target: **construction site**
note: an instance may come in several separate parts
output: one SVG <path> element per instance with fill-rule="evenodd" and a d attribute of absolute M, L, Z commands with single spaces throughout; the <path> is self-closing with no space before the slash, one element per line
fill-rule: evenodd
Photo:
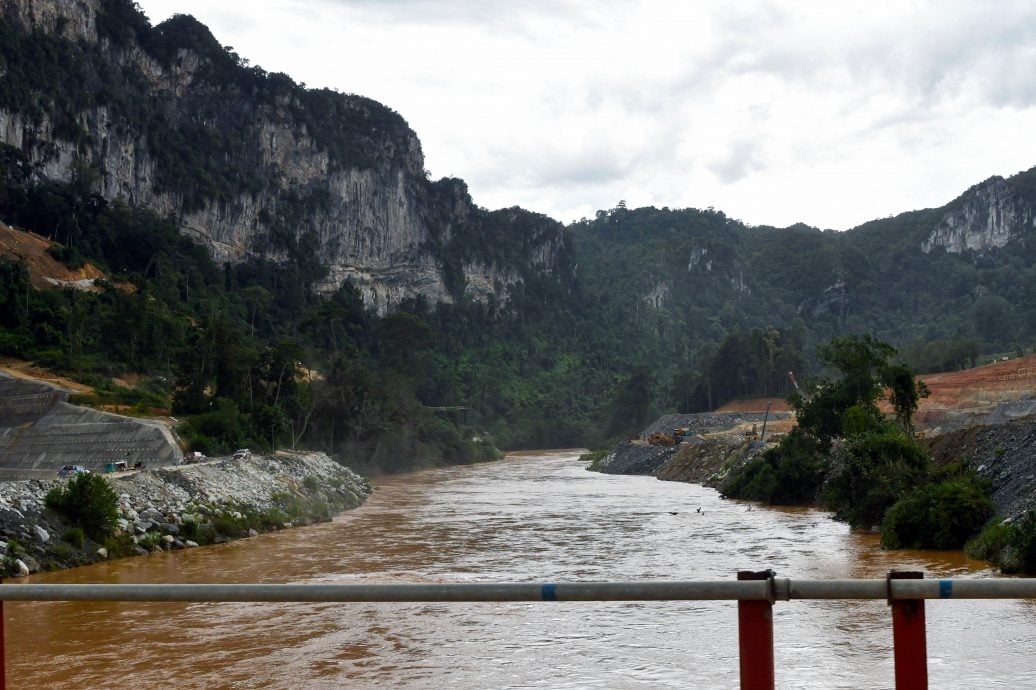
<path fill-rule="evenodd" d="M 95 473 L 118 468 L 159 467 L 180 464 L 184 457 L 169 427 L 160 420 L 140 419 L 70 404 L 67 399 L 73 391 L 54 384 L 22 378 L 0 371 L 0 480 L 40 478 L 53 478 L 64 466 L 76 466 Z"/>

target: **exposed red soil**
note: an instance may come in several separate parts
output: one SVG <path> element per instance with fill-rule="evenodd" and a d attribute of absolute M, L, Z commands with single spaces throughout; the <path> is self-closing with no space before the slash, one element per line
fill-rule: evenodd
<path fill-rule="evenodd" d="M 70 284 L 82 281 L 104 278 L 105 274 L 93 265 L 88 263 L 80 269 L 71 270 L 52 257 L 46 250 L 52 246 L 56 246 L 54 242 L 32 232 L 17 230 L 0 223 L 0 255 L 19 258 L 27 265 L 31 285 L 38 290 L 58 287 L 54 280 Z M 89 286 L 82 289 L 98 290 L 99 288 Z"/>

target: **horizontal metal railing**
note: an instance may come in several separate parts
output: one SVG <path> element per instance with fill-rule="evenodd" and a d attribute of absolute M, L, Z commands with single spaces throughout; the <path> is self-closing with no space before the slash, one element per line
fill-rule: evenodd
<path fill-rule="evenodd" d="M 962 599 L 1019 599 L 1036 598 L 1036 579 L 936 579 L 900 580 L 868 579 L 820 580 L 773 578 L 748 581 L 653 581 L 558 583 L 318 584 L 0 584 L 0 601 L 305 602 L 491 602 L 524 601 L 638 601 L 719 600 L 731 601 Z"/>
<path fill-rule="evenodd" d="M 892 609 L 896 689 L 927 688 L 927 661 L 924 606 L 925 599 L 1036 599 L 1036 579 L 923 579 L 922 572 L 891 573 L 884 579 L 819 580 L 778 578 L 770 571 L 740 571 L 737 581 L 661 581 L 544 583 L 290 584 L 54 584 L 0 583 L 0 690 L 5 688 L 3 646 L 3 601 L 241 602 L 337 602 L 346 603 L 405 602 L 497 602 L 690 601 L 737 601 L 741 689 L 773 689 L 775 681 L 772 608 L 775 601 L 806 600 L 887 600 Z"/>

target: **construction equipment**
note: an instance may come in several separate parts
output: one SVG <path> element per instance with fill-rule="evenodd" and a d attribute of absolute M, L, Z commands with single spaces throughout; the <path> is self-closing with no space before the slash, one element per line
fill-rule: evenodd
<path fill-rule="evenodd" d="M 659 431 L 658 431 L 651 434 L 648 438 L 648 444 L 653 446 L 670 447 L 677 445 L 672 435 Z"/>

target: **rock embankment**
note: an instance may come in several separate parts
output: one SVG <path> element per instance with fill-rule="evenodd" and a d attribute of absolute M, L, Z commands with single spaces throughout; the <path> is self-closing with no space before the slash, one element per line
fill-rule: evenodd
<path fill-rule="evenodd" d="M 744 443 L 717 441 L 709 441 L 701 444 L 682 444 L 677 451 L 655 470 L 654 474 L 659 480 L 695 483 L 717 488 L 723 484 L 731 470 L 742 466 L 770 446 L 756 441 Z"/>
<path fill-rule="evenodd" d="M 708 413 L 690 413 L 665 415 L 654 422 L 642 432 L 642 437 L 646 438 L 655 432 L 670 433 L 677 428 L 685 428 L 692 434 L 721 432 L 730 430 L 745 424 L 755 424 L 761 426 L 765 420 L 773 421 L 791 418 L 791 413 L 785 412 L 772 412 L 768 413 L 756 412 L 710 412 Z"/>
<path fill-rule="evenodd" d="M 36 480 L 0 482 L 0 554 L 6 575 L 20 575 L 86 564 L 109 558 L 227 541 L 268 531 L 329 520 L 334 514 L 361 504 L 373 491 L 370 482 L 322 453 L 277 454 L 246 459 L 218 459 L 202 464 L 155 469 L 107 477 L 118 498 L 119 516 L 115 533 L 101 544 L 85 539 L 61 516 L 44 506 L 47 492 L 64 484 L 66 480 Z"/>
<path fill-rule="evenodd" d="M 934 437 L 927 442 L 935 462 L 942 463 L 964 462 L 977 471 L 979 475 L 990 480 L 992 491 L 991 496 L 998 516 L 1005 518 L 1016 517 L 1036 508 L 1036 416 L 998 424 L 976 426 Z"/>
<path fill-rule="evenodd" d="M 677 447 L 665 447 L 653 446 L 641 443 L 635 444 L 621 444 L 615 448 L 606 456 L 594 465 L 593 469 L 606 474 L 641 475 L 652 475 L 658 467 L 662 466 L 676 451 Z"/>

